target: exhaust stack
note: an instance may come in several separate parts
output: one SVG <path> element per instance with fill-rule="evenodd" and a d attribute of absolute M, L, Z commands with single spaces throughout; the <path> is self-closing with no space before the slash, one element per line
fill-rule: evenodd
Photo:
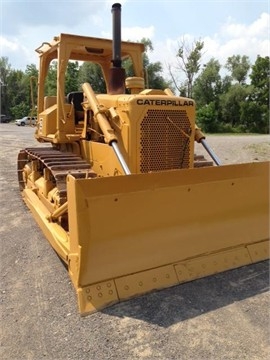
<path fill-rule="evenodd" d="M 113 40 L 112 57 L 113 55 L 112 62 L 113 66 L 110 70 L 109 88 L 108 91 L 109 94 L 121 94 L 125 93 L 125 71 L 122 67 L 121 50 L 121 4 L 116 3 L 112 5 L 112 42 Z"/>
<path fill-rule="evenodd" d="M 121 55 L 121 4 L 117 3 L 116 3 L 112 5 L 112 11 L 111 9 L 112 15 L 112 27 L 113 53 L 113 57 L 112 62 L 114 67 L 118 67 L 121 68 L 121 62 L 122 64 Z"/>

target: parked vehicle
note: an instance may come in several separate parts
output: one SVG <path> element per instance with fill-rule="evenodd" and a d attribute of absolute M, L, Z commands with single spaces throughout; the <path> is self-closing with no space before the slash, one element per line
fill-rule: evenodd
<path fill-rule="evenodd" d="M 9 123 L 11 121 L 11 117 L 3 114 L 1 114 L 0 121 L 0 123 Z"/>
<path fill-rule="evenodd" d="M 15 124 L 19 126 L 31 125 L 35 125 L 36 123 L 37 118 L 35 117 L 27 117 L 27 116 L 20 119 L 15 120 Z"/>

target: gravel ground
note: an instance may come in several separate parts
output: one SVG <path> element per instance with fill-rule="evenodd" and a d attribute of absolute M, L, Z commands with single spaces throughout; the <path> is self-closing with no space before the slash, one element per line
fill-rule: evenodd
<path fill-rule="evenodd" d="M 0 124 L 1 155 L 0 160 L 1 195 L 0 199 L 1 217 L 0 235 L 1 241 L 1 359 L 6 360 L 44 359 L 57 360 L 68 359 L 77 360 L 125 360 L 148 359 L 214 360 L 218 359 L 235 360 L 266 360 L 270 357 L 269 306 L 269 262 L 263 262 L 153 293 L 115 305 L 100 312 L 83 318 L 78 315 L 76 297 L 66 269 L 48 243 L 20 198 L 17 182 L 16 161 L 18 151 L 26 146 L 37 145 L 33 137 L 33 129 L 28 127 L 17 127 L 12 124 Z M 270 156 L 270 136 L 253 135 L 243 136 L 216 136 L 212 135 L 207 138 L 210 146 L 215 150 L 223 164 L 267 160 Z M 196 146 L 196 153 L 204 153 L 204 150 Z"/>

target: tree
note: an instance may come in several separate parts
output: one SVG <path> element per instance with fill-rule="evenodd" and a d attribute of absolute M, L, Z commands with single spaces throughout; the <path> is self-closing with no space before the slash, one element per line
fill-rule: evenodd
<path fill-rule="evenodd" d="M 150 39 L 144 38 L 140 42 L 145 45 L 145 52 L 143 55 L 143 66 L 146 72 L 146 87 L 152 89 L 162 89 L 162 90 L 171 86 L 171 82 L 165 79 L 162 75 L 163 68 L 161 62 L 157 62 L 151 63 L 149 57 L 147 53 L 153 51 L 153 45 Z M 125 69 L 127 77 L 134 76 L 134 72 L 132 63 L 131 59 L 128 59 L 123 62 L 123 66 Z"/>
<path fill-rule="evenodd" d="M 244 84 L 246 81 L 248 72 L 250 68 L 250 64 L 249 59 L 247 56 L 234 55 L 234 56 L 228 58 L 225 66 L 231 73 L 232 78 L 238 82 L 240 84 Z"/>
<path fill-rule="evenodd" d="M 65 84 L 65 93 L 67 94 L 73 91 L 75 91 L 79 90 L 78 74 L 79 72 L 79 65 L 78 61 L 69 61 L 67 67 L 66 71 Z"/>
<path fill-rule="evenodd" d="M 5 112 L 13 118 L 19 118 L 28 115 L 31 107 L 30 94 L 30 87 L 29 78 L 27 74 L 20 70 L 13 70 L 8 65 L 8 70 L 6 74 L 5 81 L 5 95 L 4 100 Z"/>
<path fill-rule="evenodd" d="M 218 97 L 221 93 L 222 88 L 222 84 L 221 77 L 219 73 L 221 66 L 219 62 L 213 58 L 205 65 L 203 70 L 194 83 L 193 92 L 194 98 L 198 107 L 210 104 L 212 102 L 217 104 Z"/>
<path fill-rule="evenodd" d="M 161 62 L 155 62 L 151 63 L 149 57 L 147 53 L 152 51 L 154 50 L 153 45 L 150 39 L 143 38 L 141 41 L 145 46 L 146 51 L 143 55 L 143 65 L 146 71 L 147 75 L 146 79 L 147 81 L 146 86 L 151 89 L 162 89 L 162 90 L 171 86 L 171 82 L 165 79 L 162 75 L 163 68 Z"/>
<path fill-rule="evenodd" d="M 270 63 L 269 56 L 264 57 L 257 56 L 256 62 L 255 63 L 252 67 L 252 71 L 250 75 L 251 83 L 254 87 L 254 91 L 252 95 L 252 100 L 255 101 L 260 105 L 262 105 L 268 107 L 269 105 L 269 85 L 270 67 Z"/>
<path fill-rule="evenodd" d="M 220 125 L 218 121 L 217 115 L 217 111 L 214 102 L 210 102 L 209 104 L 206 104 L 199 109 L 198 109 L 196 114 L 197 124 L 201 127 L 203 131 L 211 133 L 212 132 L 218 132 L 220 129 Z"/>
<path fill-rule="evenodd" d="M 177 60 L 177 64 L 176 68 L 177 72 L 183 71 L 186 77 L 185 81 L 179 84 L 176 78 L 173 74 L 172 67 L 173 66 L 169 65 L 169 71 L 175 86 L 181 95 L 184 95 L 188 97 L 193 97 L 193 86 L 194 78 L 200 69 L 200 61 L 202 56 L 202 52 L 204 45 L 203 41 L 198 40 L 193 43 L 191 47 L 188 46 L 183 39 L 180 45 L 176 55 Z"/>
<path fill-rule="evenodd" d="M 46 78 L 45 87 L 45 95 L 48 96 L 56 96 L 57 92 L 57 60 L 53 60 L 55 61 L 52 61 L 49 67 L 48 73 Z"/>
<path fill-rule="evenodd" d="M 153 89 L 162 89 L 162 90 L 171 86 L 171 84 L 169 81 L 165 80 L 163 76 L 162 75 L 162 65 L 160 62 L 156 62 L 152 63 L 149 62 L 149 63 L 146 68 L 147 74 L 147 80 L 148 84 L 146 84 L 148 88 Z"/>
<path fill-rule="evenodd" d="M 230 87 L 228 91 L 220 96 L 220 107 L 221 111 L 222 119 L 221 119 L 224 123 L 229 124 L 234 127 L 241 125 L 241 106 L 246 100 L 250 92 L 250 88 L 239 84 L 235 84 Z"/>
<path fill-rule="evenodd" d="M 72 91 L 76 91 L 79 90 L 78 73 L 79 75 L 79 65 L 78 61 L 69 61 L 67 65 L 66 71 L 65 82 L 65 93 L 67 94 Z M 50 65 L 46 79 L 45 88 L 45 94 L 48 96 L 56 96 L 57 90 L 57 60 L 53 60 Z"/>
<path fill-rule="evenodd" d="M 267 119 L 262 107 L 258 104 L 255 102 L 250 101 L 246 101 L 246 102 L 242 104 L 241 111 L 241 125 L 246 132 L 263 133 L 269 133 L 269 118 Z"/>
<path fill-rule="evenodd" d="M 219 132 L 220 126 L 218 119 L 219 107 L 219 97 L 221 93 L 222 87 L 222 82 L 221 77 L 219 73 L 221 66 L 219 62 L 213 58 L 204 66 L 204 68 L 202 72 L 195 81 L 193 90 L 194 98 L 196 102 L 197 109 L 197 121 L 199 125 L 204 131 L 209 132 Z"/>
<path fill-rule="evenodd" d="M 3 114 L 7 115 L 8 113 L 9 106 L 8 101 L 8 93 L 7 88 L 8 84 L 8 77 L 10 73 L 11 69 L 11 65 L 9 64 L 8 59 L 7 57 L 1 57 L 0 60 L 0 108 L 1 114 Z"/>
<path fill-rule="evenodd" d="M 252 67 L 252 71 L 250 75 L 251 83 L 252 88 L 246 101 L 242 108 L 241 117 L 241 121 L 248 130 L 254 132 L 265 133 L 269 133 L 269 74 L 270 62 L 268 56 L 264 58 L 260 56 L 258 56 L 255 63 Z"/>
<path fill-rule="evenodd" d="M 27 95 L 27 102 L 31 107 L 31 116 L 36 116 L 37 95 L 38 91 L 37 85 L 38 81 L 38 71 L 36 67 L 36 65 L 32 64 L 31 65 L 27 65 L 23 81 L 24 86 L 27 92 L 26 97 Z"/>
<path fill-rule="evenodd" d="M 87 82 L 91 85 L 95 93 L 106 93 L 106 86 L 104 78 L 101 67 L 98 64 L 90 62 L 85 62 L 80 66 L 78 74 L 78 80 L 79 88 L 83 83 Z"/>

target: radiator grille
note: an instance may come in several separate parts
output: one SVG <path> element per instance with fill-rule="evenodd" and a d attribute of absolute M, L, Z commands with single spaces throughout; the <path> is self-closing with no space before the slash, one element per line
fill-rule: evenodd
<path fill-rule="evenodd" d="M 189 168 L 190 148 L 190 141 L 187 135 L 191 135 L 191 126 L 186 111 L 164 110 L 148 110 L 140 125 L 140 132 L 141 136 L 140 143 L 140 171 L 143 173 L 153 171 L 157 171 L 184 168 Z"/>

